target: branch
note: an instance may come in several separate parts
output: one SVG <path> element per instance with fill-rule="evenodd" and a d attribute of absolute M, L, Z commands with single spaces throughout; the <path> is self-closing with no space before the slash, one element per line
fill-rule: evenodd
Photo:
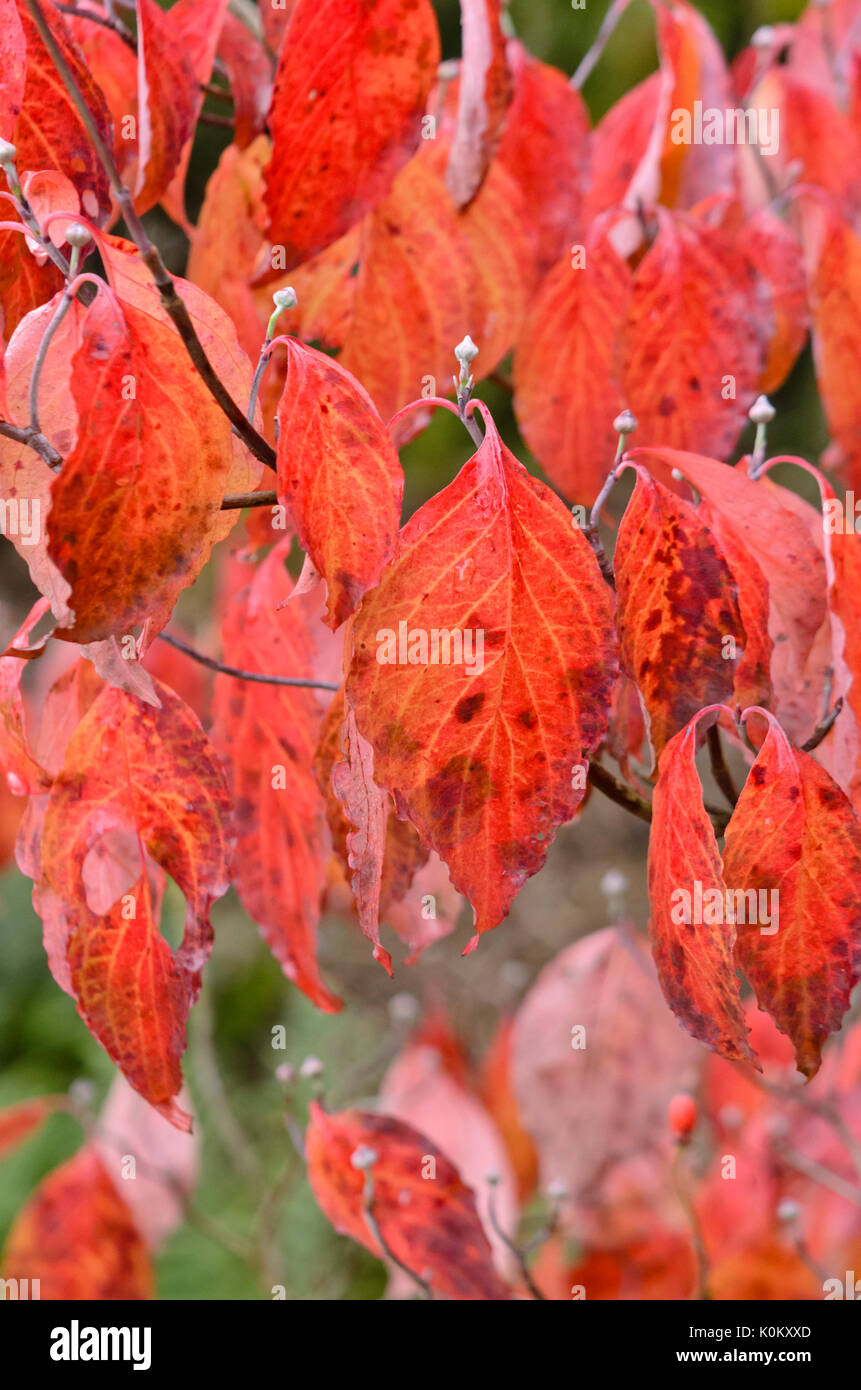
<path fill-rule="evenodd" d="M 230 420 L 237 434 L 260 461 L 275 470 L 276 464 L 275 451 L 246 418 L 213 369 L 195 329 L 185 303 L 177 293 L 173 279 L 167 270 L 157 248 L 152 244 L 134 207 L 131 195 L 122 182 L 112 154 L 103 141 L 93 116 L 63 55 L 45 19 L 38 0 L 25 0 L 29 12 L 90 138 L 93 147 L 104 169 L 121 210 L 129 232 L 154 280 L 163 306 L 175 325 L 196 369 L 213 397 Z"/>
<path fill-rule="evenodd" d="M 570 81 L 570 85 L 578 90 L 582 88 L 601 56 L 628 4 L 628 0 L 612 0 L 593 43 L 579 65 Z"/>
<path fill-rule="evenodd" d="M 157 635 L 169 645 L 182 652 L 200 664 L 216 672 L 247 681 L 276 686 L 323 689 L 335 692 L 341 687 L 335 684 L 310 678 L 291 677 L 259 673 L 236 668 L 204 655 L 182 640 L 171 634 L 162 632 Z"/>
<path fill-rule="evenodd" d="M 841 695 L 829 712 L 817 726 L 812 735 L 801 746 L 801 750 L 810 753 L 821 743 L 830 731 L 842 710 L 844 701 Z"/>
<path fill-rule="evenodd" d="M 632 814 L 647 823 L 652 823 L 652 807 L 650 803 L 619 781 L 599 763 L 590 761 L 588 769 L 588 782 L 600 792 Z"/>
<path fill-rule="evenodd" d="M 46 437 L 31 426 L 23 427 L 16 426 L 4 420 L 0 420 L 0 434 L 19 443 L 26 445 L 34 449 L 52 469 L 56 470 L 60 468 L 63 462 L 62 457 Z"/>
<path fill-rule="evenodd" d="M 711 769 L 715 781 L 720 790 L 727 800 L 732 808 L 736 806 L 739 794 L 735 786 L 725 760 L 718 725 L 709 726 L 707 733 L 707 739 Z"/>
<path fill-rule="evenodd" d="M 234 510 L 257 506 L 276 505 L 278 501 L 278 496 L 275 490 L 269 491 L 257 491 L 239 494 L 231 494 L 224 497 L 221 503 L 221 510 Z"/>

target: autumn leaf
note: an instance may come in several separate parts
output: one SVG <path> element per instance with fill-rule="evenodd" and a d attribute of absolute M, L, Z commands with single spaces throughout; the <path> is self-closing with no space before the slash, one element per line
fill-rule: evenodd
<path fill-rule="evenodd" d="M 378 582 L 382 568 L 392 553 L 400 521 L 403 475 L 397 453 L 365 389 L 338 362 L 289 338 L 285 340 L 289 363 L 278 411 L 278 496 L 290 514 L 301 543 L 329 585 L 328 619 L 331 628 L 337 628 L 353 611 L 364 593 Z"/>
<path fill-rule="evenodd" d="M 819 1070 L 823 1041 L 839 1027 L 849 1005 L 851 991 L 861 973 L 861 910 L 856 887 L 861 871 L 861 829 L 846 797 L 825 770 L 808 754 L 792 747 L 773 715 L 768 715 L 769 731 L 752 766 L 726 832 L 724 878 L 734 891 L 753 892 L 770 904 L 769 927 L 747 921 L 737 929 L 736 956 L 741 969 L 754 988 L 760 1008 L 766 1010 L 795 1045 L 798 1069 L 809 1079 Z"/>
<path fill-rule="evenodd" d="M 481 186 L 499 142 L 512 92 L 512 81 L 506 58 L 506 43 L 500 24 L 501 0 L 460 0 L 463 54 L 460 68 L 457 115 L 446 173 L 446 184 L 457 208 L 461 209 L 471 202 Z"/>
<path fill-rule="evenodd" d="M 314 779 L 312 764 L 323 713 L 312 690 L 253 684 L 220 674 L 215 681 L 213 739 L 227 759 L 229 780 L 236 809 L 237 849 L 233 879 L 241 902 L 290 980 L 327 1013 L 339 1010 L 342 1002 L 324 986 L 316 960 L 316 938 L 325 874 L 326 853 L 323 802 Z M 290 597 L 293 585 L 284 567 L 284 544 L 274 547 L 243 588 L 235 568 L 222 622 L 222 643 L 226 662 L 241 669 L 313 679 L 313 649 L 301 605 Z"/>
<path fill-rule="evenodd" d="M 514 177 L 531 212 L 526 229 L 533 244 L 538 277 L 546 273 L 577 237 L 589 160 L 589 115 L 582 97 L 561 71 L 532 57 L 518 41 L 510 40 L 506 47 L 506 60 L 515 85 L 497 153 L 497 161 Z"/>
<path fill-rule="evenodd" d="M 100 222 L 105 220 L 111 207 L 108 181 L 79 112 L 64 83 L 59 81 L 53 60 L 41 38 L 24 0 L 2 0 L 0 7 L 0 30 L 4 35 L 4 86 L 0 91 L 0 136 L 15 145 L 19 176 L 28 171 L 54 170 L 70 178 L 79 192 L 85 216 Z M 109 147 L 112 143 L 109 113 L 103 95 L 90 74 L 63 16 L 52 4 L 43 10 L 45 21 L 85 101 L 98 134 Z"/>
<path fill-rule="evenodd" d="M 344 806 L 344 813 L 351 825 L 346 834 L 346 854 L 351 873 L 351 882 L 362 929 L 374 946 L 373 956 L 392 975 L 391 956 L 380 944 L 379 927 L 382 878 L 390 810 L 390 797 L 374 783 L 374 761 L 372 748 L 359 732 L 353 710 L 349 709 L 346 714 L 344 733 L 347 748 L 346 759 L 335 764 L 332 774 L 333 790 Z"/>
<path fill-rule="evenodd" d="M 638 443 L 686 449 L 695 447 L 720 458 L 731 451 L 758 391 L 772 330 L 771 308 L 754 269 L 736 240 L 688 215 L 656 210 L 657 235 L 633 274 L 629 309 L 619 341 L 620 368 L 626 402 L 638 420 Z"/>
<path fill-rule="evenodd" d="M 20 684 L 25 666 L 25 658 L 8 654 L 8 650 L 0 656 L 0 767 L 11 787 L 19 795 L 28 794 L 50 786 L 50 778 L 34 755 L 26 723 L 26 715 Z M 9 645 L 12 650 L 26 649 L 33 629 L 44 616 L 50 606 L 44 598 L 36 603 Z"/>
<path fill-rule="evenodd" d="M 861 241 L 851 226 L 818 201 L 807 199 L 803 205 L 802 229 L 809 284 L 812 319 L 812 343 L 818 384 L 832 442 L 831 457 L 851 486 L 861 490 L 861 414 L 857 388 L 858 374 L 861 369 L 861 333 L 857 311 L 857 297 L 861 283 Z"/>
<path fill-rule="evenodd" d="M 649 898 L 651 911 L 650 936 L 660 984 L 670 1007 L 690 1034 L 726 1058 L 751 1061 L 760 1069 L 749 1043 L 733 956 L 736 938 L 735 926 L 725 910 L 726 890 L 716 838 L 705 807 L 695 759 L 699 721 L 708 711 L 700 713 L 667 743 L 659 762 L 653 802 L 648 861 Z M 695 912 L 696 884 L 701 895 L 701 912 Z"/>
<path fill-rule="evenodd" d="M 512 1042 L 512 1077 L 519 1116 L 537 1151 L 540 1184 L 563 1183 L 567 1191 L 561 1209 L 563 1228 L 611 1240 L 619 1235 L 613 1211 L 614 1183 L 618 1183 L 628 1198 L 625 1219 L 641 1239 L 660 1213 L 669 1214 L 666 1193 L 668 1146 L 665 1125 L 666 1104 L 677 1090 L 695 1082 L 698 1064 L 697 1049 L 677 1026 L 664 1006 L 644 942 L 628 927 L 606 927 L 570 945 L 543 968 L 515 1014 Z"/>
<path fill-rule="evenodd" d="M 48 1096 L 7 1106 L 0 1110 L 0 1160 L 11 1152 L 38 1130 L 56 1106 L 56 1098 Z"/>
<path fill-rule="evenodd" d="M 39 1298 L 59 1301 L 146 1300 L 153 1296 L 153 1274 L 147 1250 L 128 1209 L 93 1147 L 87 1146 L 47 1176 L 14 1221 L 3 1252 L 2 1271 L 4 1280 L 39 1281 Z"/>
<path fill-rule="evenodd" d="M 217 757 L 192 712 L 166 686 L 157 686 L 161 707 L 157 710 L 108 686 L 98 695 L 72 735 L 45 808 L 41 836 L 41 877 L 34 886 L 34 906 L 44 911 L 49 962 L 59 984 L 75 999 L 81 1016 L 135 1089 L 180 1128 L 188 1128 L 188 1118 L 176 1105 L 187 1015 L 199 992 L 202 967 L 211 949 L 210 904 L 227 890 L 230 803 Z M 158 929 L 159 877 L 149 872 L 153 863 L 168 872 L 186 898 L 185 934 L 179 949 L 172 951 Z"/>
<path fill-rule="evenodd" d="M 272 91 L 272 66 L 264 47 L 249 31 L 241 21 L 229 12 L 225 13 L 217 48 L 217 57 L 224 64 L 234 104 L 234 145 L 240 150 L 245 149 L 264 128 Z M 270 8 L 270 13 L 278 14 Z"/>
<path fill-rule="evenodd" d="M 395 175 L 413 154 L 420 137 L 420 125 L 439 59 L 439 37 L 430 0 L 377 0 L 371 7 L 359 0 L 297 0 L 281 50 L 269 118 L 274 150 L 266 177 L 271 239 L 283 246 L 282 270 L 288 271 L 337 239 L 387 194 Z"/>
<path fill-rule="evenodd" d="M 558 826 L 573 816 L 585 792 L 585 763 L 602 739 L 615 669 L 610 596 L 589 545 L 554 494 L 528 474 L 503 444 L 487 411 L 482 409 L 487 432 L 483 443 L 452 484 L 418 510 L 402 532 L 396 555 L 357 616 L 347 693 L 361 731 L 375 749 L 375 781 L 392 792 L 399 812 L 408 816 L 449 867 L 453 883 L 473 904 L 478 935 L 501 922 L 520 886 L 541 867 Z"/>
<path fill-rule="evenodd" d="M 71 364 L 71 391 L 78 417 L 75 445 L 51 489 L 51 508 L 47 523 L 49 554 L 72 588 L 68 599 L 75 623 L 57 634 L 68 640 L 84 642 L 126 636 L 148 620 L 155 632 L 166 624 L 181 588 L 193 581 L 208 558 L 232 457 L 229 424 L 196 373 L 177 334 L 126 303 L 122 308 L 108 289 L 99 293 L 83 317 L 80 344 Z"/>
<path fill-rule="evenodd" d="M 187 43 L 179 43 L 174 10 L 166 14 L 154 0 L 136 0 L 138 21 L 138 167 L 134 193 L 136 211 L 144 213 L 160 200 L 180 164 L 184 148 L 192 135 L 201 99 L 194 69 L 187 55 Z"/>
<path fill-rule="evenodd" d="M 635 488 L 618 530 L 615 564 L 619 611 L 619 632 L 623 667 L 640 689 L 647 714 L 649 736 L 657 759 L 668 741 L 705 705 L 728 699 L 733 690 L 735 669 L 746 644 L 736 584 L 719 544 L 693 506 L 650 476 L 644 467 L 636 465 Z"/>
<path fill-rule="evenodd" d="M 617 335 L 627 307 L 631 272 L 612 244 L 605 222 L 592 229 L 580 256 L 564 256 L 546 276 L 531 307 L 514 358 L 514 409 L 525 440 L 552 480 L 568 497 L 591 505 L 612 465 L 618 439 L 612 423 L 625 405 L 617 364 Z"/>
<path fill-rule="evenodd" d="M 507 1300 L 511 1293 L 494 1271 L 490 1247 L 477 1214 L 474 1192 L 463 1182 L 456 1168 L 425 1135 L 397 1118 L 354 1110 L 328 1113 L 312 1101 L 305 1143 L 309 1180 L 318 1204 L 337 1231 L 354 1239 L 379 1258 L 389 1254 L 443 1297 L 471 1300 Z M 422 1173 L 429 1160 L 434 1166 L 434 1181 L 424 1181 Z M 367 1219 L 367 1206 L 371 1205 L 373 1223 L 384 1243 L 384 1249 Z M 366 1173 L 372 1173 L 373 1198 L 368 1202 Z M 369 1167 L 364 1171 L 354 1163 L 356 1153 Z"/>
<path fill-rule="evenodd" d="M 509 1155 L 493 1118 L 465 1079 L 446 1065 L 446 1039 L 441 1047 L 435 1045 L 433 1036 L 420 1029 L 387 1068 L 377 1097 L 381 1111 L 426 1135 L 437 1148 L 451 1158 L 462 1178 L 475 1194 L 476 1209 L 493 1253 L 495 1267 L 502 1278 L 513 1278 L 515 1272 L 510 1253 L 494 1228 L 493 1217 L 504 1232 L 516 1230 L 519 1214 L 516 1180 Z M 496 1175 L 491 1185 L 487 1176 Z"/>

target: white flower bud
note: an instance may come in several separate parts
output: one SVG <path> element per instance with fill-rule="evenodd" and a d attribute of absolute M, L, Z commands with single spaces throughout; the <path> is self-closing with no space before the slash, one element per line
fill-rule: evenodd
<path fill-rule="evenodd" d="M 273 301 L 276 307 L 280 310 L 288 310 L 296 307 L 298 303 L 298 298 L 295 291 L 292 287 L 286 287 L 273 292 Z"/>
<path fill-rule="evenodd" d="M 469 365 L 475 358 L 478 354 L 479 350 L 468 333 L 456 347 L 454 351 L 457 360 L 463 365 Z"/>
<path fill-rule="evenodd" d="M 65 232 L 65 238 L 69 245 L 79 249 L 84 247 L 91 239 L 91 235 L 88 229 L 80 223 L 76 222 L 71 222 Z"/>
<path fill-rule="evenodd" d="M 360 1145 L 352 1153 L 350 1159 L 351 1166 L 358 1170 L 366 1170 L 372 1167 L 378 1160 L 378 1153 L 373 1149 L 365 1145 Z"/>
<path fill-rule="evenodd" d="M 775 418 L 776 412 L 769 400 L 765 395 L 759 395 L 751 407 L 749 413 L 750 420 L 756 425 L 768 425 Z"/>
<path fill-rule="evenodd" d="M 625 409 L 613 420 L 613 428 L 617 433 L 626 435 L 634 432 L 637 428 L 638 422 L 631 410 Z"/>

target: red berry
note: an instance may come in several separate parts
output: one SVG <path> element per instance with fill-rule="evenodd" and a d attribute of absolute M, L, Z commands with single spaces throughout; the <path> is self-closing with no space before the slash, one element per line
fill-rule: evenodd
<path fill-rule="evenodd" d="M 678 1094 L 671 1099 L 668 1109 L 668 1123 L 673 1133 L 680 1138 L 687 1138 L 695 1127 L 698 1116 L 696 1102 L 688 1094 Z"/>

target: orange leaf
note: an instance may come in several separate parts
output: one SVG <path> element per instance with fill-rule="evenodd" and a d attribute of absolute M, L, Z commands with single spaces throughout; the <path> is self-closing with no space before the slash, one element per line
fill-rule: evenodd
<path fill-rule="evenodd" d="M 696 445 L 717 457 L 729 453 L 747 420 L 747 413 L 758 392 L 772 326 L 770 306 L 754 270 L 738 241 L 686 214 L 672 213 L 656 209 L 658 233 L 633 276 L 630 306 L 619 346 L 626 403 L 638 419 L 638 442 L 685 449 Z"/>
<path fill-rule="evenodd" d="M 33 753 L 26 726 L 25 710 L 20 688 L 20 683 L 25 665 L 25 657 L 3 654 L 0 658 L 0 767 L 17 795 L 25 795 L 50 786 L 50 778 Z M 14 649 L 26 648 L 32 630 L 48 610 L 49 605 L 43 598 L 36 603 L 22 626 L 11 641 L 10 647 Z"/>
<path fill-rule="evenodd" d="M 517 40 L 507 43 L 507 62 L 516 82 L 496 160 L 514 177 L 522 192 L 529 212 L 526 231 L 533 243 L 537 272 L 543 276 L 577 237 L 581 215 L 581 204 L 589 157 L 589 115 L 582 98 L 561 71 L 532 57 Z"/>
<path fill-rule="evenodd" d="M 54 1107 L 54 1100 L 50 1097 L 39 1098 L 6 1107 L 0 1111 L 0 1158 L 4 1157 L 39 1129 Z"/>
<path fill-rule="evenodd" d="M 749 920 L 738 928 L 736 951 L 737 962 L 754 988 L 759 1006 L 770 1014 L 795 1045 L 798 1070 L 810 1079 L 820 1067 L 822 1044 L 840 1025 L 861 970 L 861 913 L 857 885 L 861 877 L 861 829 L 846 797 L 825 770 L 809 755 L 792 747 L 774 717 L 768 714 L 769 730 L 751 769 L 726 832 L 723 875 L 732 889 L 770 896 L 769 926 L 762 928 Z"/>
<path fill-rule="evenodd" d="M 209 556 L 232 458 L 230 425 L 196 372 L 176 332 L 127 304 L 121 308 L 109 290 L 100 291 L 84 316 L 80 344 L 72 362 L 71 389 L 78 414 L 76 444 L 52 486 L 48 531 L 48 551 L 71 586 L 68 602 L 74 613 L 74 625 L 58 634 L 66 640 L 85 642 L 127 635 L 148 619 L 155 633 L 168 621 L 180 590 L 194 581 Z"/>
<path fill-rule="evenodd" d="M 156 709 L 107 686 L 94 701 L 69 740 L 63 765 L 47 801 L 42 829 L 41 876 L 34 889 L 34 903 L 44 914 L 49 962 L 58 983 L 76 1000 L 80 1014 L 134 1088 L 181 1129 L 189 1120 L 176 1105 L 187 1017 L 200 989 L 200 971 L 211 949 L 210 904 L 226 891 L 230 804 L 219 761 L 193 713 L 166 686 L 156 686 L 162 707 Z M 158 928 L 159 874 L 154 894 L 149 872 L 153 862 L 168 872 L 187 899 L 185 933 L 181 946 L 172 952 Z"/>
<path fill-rule="evenodd" d="M 566 254 L 546 276 L 535 298 L 516 351 L 514 365 L 514 407 L 523 437 L 552 480 L 568 497 L 585 504 L 593 501 L 612 463 L 618 439 L 612 422 L 625 405 L 616 362 L 616 340 L 629 297 L 631 276 L 627 264 L 615 251 L 603 222 L 591 229 L 584 248 L 584 263 Z"/>
<path fill-rule="evenodd" d="M 9 35 L 16 54 L 11 67 L 13 90 L 0 107 L 0 135 L 16 145 L 19 176 L 29 171 L 53 170 L 70 177 L 79 193 L 84 214 L 98 221 L 104 221 L 110 209 L 108 181 L 77 108 L 62 81 L 23 0 L 2 0 L 0 7 L 0 30 Z M 110 147 L 112 143 L 109 110 L 63 17 L 52 4 L 43 11 L 45 20 L 67 64 L 103 141 Z M 26 75 L 23 92 L 19 97 L 23 52 L 16 37 L 21 26 L 26 47 Z"/>
<path fill-rule="evenodd" d="M 365 592 L 378 582 L 383 565 L 391 558 L 400 521 L 403 475 L 396 451 L 365 389 L 338 362 L 292 339 L 287 339 L 288 368 L 278 410 L 278 496 L 290 513 L 301 544 L 329 585 L 328 623 L 334 630 L 349 616 Z"/>
<path fill-rule="evenodd" d="M 221 33 L 218 42 L 217 55 L 225 67 L 234 104 L 234 145 L 240 150 L 245 149 L 264 127 L 272 93 L 272 68 L 270 59 L 260 41 L 254 37 L 239 19 L 228 11 L 224 17 Z M 269 13 L 278 14 L 268 6 Z"/>
<path fill-rule="evenodd" d="M 861 490 L 861 399 L 858 386 L 861 369 L 861 324 L 858 312 L 858 296 L 861 291 L 861 241 L 850 225 L 818 201 L 807 199 L 803 208 L 802 229 L 808 273 L 812 314 L 812 342 L 818 385 L 828 426 L 839 464 L 850 485 Z"/>
<path fill-rule="evenodd" d="M 460 69 L 457 117 L 446 174 L 446 184 L 457 208 L 462 209 L 475 197 L 486 175 L 500 138 L 512 92 L 512 82 L 506 59 L 506 45 L 500 24 L 500 0 L 460 0 L 463 54 Z"/>
<path fill-rule="evenodd" d="M 179 43 L 173 11 L 166 15 L 155 0 L 137 0 L 138 34 L 138 59 L 137 70 L 139 110 L 138 168 L 134 194 L 135 209 L 140 213 L 146 212 L 160 201 L 180 164 L 185 145 L 191 138 L 201 100 L 198 83 L 184 44 Z"/>
<path fill-rule="evenodd" d="M 501 441 L 489 413 L 481 407 L 487 430 L 483 443 L 452 484 L 418 510 L 402 532 L 396 555 L 358 614 L 354 630 L 354 656 L 346 690 L 361 730 L 375 748 L 375 780 L 393 793 L 400 814 L 406 814 L 449 867 L 453 884 L 472 902 L 479 934 L 503 920 L 519 887 L 542 866 L 558 826 L 573 817 L 585 792 L 585 763 L 602 739 L 616 666 L 610 596 L 589 545 L 558 498 L 528 474 Z"/>
<path fill-rule="evenodd" d="M 509 1290 L 494 1271 L 490 1247 L 477 1214 L 474 1193 L 462 1180 L 456 1168 L 423 1134 L 396 1118 L 353 1110 L 330 1114 L 312 1101 L 306 1138 L 307 1173 L 318 1204 L 337 1231 L 352 1238 L 381 1259 L 385 1253 L 367 1221 L 366 1174 L 352 1164 L 358 1149 L 369 1163 L 373 1178 L 372 1220 L 391 1254 L 438 1293 L 456 1299 L 490 1301 L 509 1299 Z M 433 1178 L 423 1177 L 433 1162 Z"/>
<path fill-rule="evenodd" d="M 618 531 L 615 566 L 619 610 L 619 630 L 623 667 L 639 687 L 648 717 L 649 735 L 657 758 L 667 743 L 703 706 L 730 698 L 736 666 L 746 643 L 735 582 L 721 548 L 694 507 L 650 476 L 645 468 L 635 464 L 638 478 Z M 734 640 L 735 648 L 724 646 L 726 638 Z"/>
<path fill-rule="evenodd" d="M 669 741 L 661 756 L 654 796 L 648 860 L 649 897 L 651 908 L 650 936 L 660 982 L 669 1006 L 689 1033 L 713 1050 L 730 1059 L 750 1060 L 761 1070 L 750 1047 L 732 954 L 737 934 L 728 912 L 712 910 L 710 905 L 725 906 L 726 890 L 715 834 L 703 805 L 702 790 L 694 759 L 700 714 Z"/>
<path fill-rule="evenodd" d="M 311 769 L 323 712 L 312 690 L 254 684 L 221 675 L 215 681 L 213 738 L 228 760 L 228 772 L 236 809 L 237 850 L 234 878 L 237 894 L 289 979 L 323 1010 L 336 1013 L 342 1002 L 323 984 L 316 961 L 316 938 L 325 874 L 323 803 Z M 290 599 L 292 584 L 284 568 L 284 545 L 276 546 L 252 575 L 247 587 L 241 588 L 242 570 L 234 569 L 222 625 L 222 645 L 226 662 L 241 669 L 309 678 L 313 676 L 311 639 L 298 599 Z"/>
<path fill-rule="evenodd" d="M 269 119 L 274 151 L 266 175 L 270 236 L 284 247 L 280 268 L 288 271 L 337 239 L 386 195 L 398 170 L 409 160 L 419 140 L 421 120 L 439 61 L 439 39 L 435 15 L 429 0 L 376 0 L 372 6 L 361 0 L 297 0 L 281 50 Z"/>
<path fill-rule="evenodd" d="M 86 1147 L 47 1176 L 14 1221 L 4 1250 L 2 1270 L 4 1279 L 39 1280 L 39 1298 L 60 1301 L 147 1300 L 153 1295 L 153 1275 L 147 1250 L 128 1209 L 93 1148 Z"/>

